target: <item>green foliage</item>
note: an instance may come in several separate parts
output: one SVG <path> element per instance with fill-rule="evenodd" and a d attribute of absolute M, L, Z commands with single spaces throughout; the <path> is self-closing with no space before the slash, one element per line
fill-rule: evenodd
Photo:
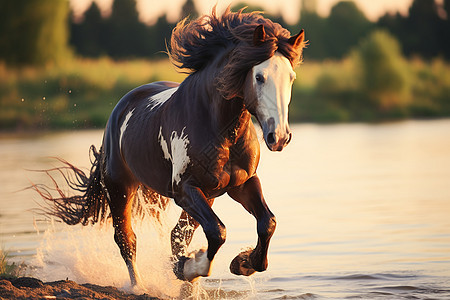
<path fill-rule="evenodd" d="M 310 45 L 305 50 L 305 58 L 321 59 L 328 58 L 339 59 L 344 57 L 357 44 L 360 39 L 368 34 L 374 25 L 366 18 L 364 14 L 356 5 L 353 1 L 341 1 L 334 5 L 331 10 L 329 17 L 325 18 L 318 15 L 316 12 L 307 10 L 301 12 L 300 23 L 296 26 L 305 28 L 306 39 L 310 41 Z"/>
<path fill-rule="evenodd" d="M 335 58 L 341 58 L 348 54 L 349 49 L 353 48 L 361 38 L 367 35 L 371 29 L 372 25 L 370 21 L 366 18 L 364 14 L 356 5 L 353 1 L 341 1 L 332 7 L 330 14 L 326 22 L 327 29 L 324 36 L 325 42 L 325 46 L 328 50 L 328 57 Z"/>
<path fill-rule="evenodd" d="M 290 107 L 290 120 L 306 122 L 345 122 L 349 121 L 370 122 L 411 118 L 423 118 L 450 117 L 450 65 L 442 59 L 436 59 L 429 63 L 419 59 L 407 61 L 402 57 L 398 44 L 393 37 L 382 31 L 372 34 L 355 49 L 349 57 L 340 61 L 327 61 L 320 63 L 307 61 L 297 69 L 297 79 L 294 85 L 292 100 Z M 362 62 L 363 58 L 367 61 Z"/>
<path fill-rule="evenodd" d="M 450 0 L 445 0 L 443 6 L 439 7 L 436 0 L 414 0 L 410 8 L 407 17 L 399 14 L 393 15 L 387 14 L 379 19 L 377 23 L 377 27 L 386 28 L 400 41 L 405 55 L 411 57 L 418 55 L 426 59 L 432 59 L 433 57 L 440 56 L 450 59 L 450 17 Z"/>
<path fill-rule="evenodd" d="M 72 129 L 104 127 L 111 111 L 119 99 L 128 91 L 140 85 L 157 80 L 181 81 L 185 77 L 176 72 L 167 59 L 150 61 L 130 59 L 125 62 L 113 61 L 104 55 L 118 59 L 136 57 L 154 58 L 165 49 L 165 41 L 169 39 L 174 24 L 169 24 L 165 16 L 161 16 L 152 26 L 143 25 L 139 20 L 134 0 L 114 0 L 112 15 L 104 20 L 95 2 L 85 13 L 81 23 L 71 23 L 72 42 L 78 54 L 100 58 L 96 60 L 73 58 L 64 62 L 62 58 L 68 53 L 64 42 L 67 37 L 66 27 L 59 24 L 67 15 L 67 2 L 58 0 L 26 0 L 0 1 L 0 59 L 5 59 L 7 63 L 0 63 L 0 130 L 64 128 Z M 297 69 L 298 78 L 294 86 L 290 112 L 290 121 L 317 122 L 374 121 L 408 118 L 450 117 L 450 65 L 440 58 L 430 59 L 434 52 L 426 52 L 416 44 L 426 40 L 423 36 L 433 28 L 441 30 L 430 35 L 441 34 L 437 45 L 430 40 L 427 45 L 449 50 L 445 53 L 439 52 L 442 57 L 450 56 L 449 18 L 435 23 L 435 5 L 433 0 L 414 0 L 410 16 L 386 16 L 378 23 L 389 29 L 372 31 L 374 25 L 366 19 L 353 2 L 341 2 L 336 4 L 328 18 L 321 17 L 311 10 L 302 12 L 301 26 L 297 24 L 291 30 L 297 32 L 302 26 L 311 45 L 304 51 L 305 64 Z M 400 45 L 414 45 L 420 54 L 428 58 L 426 62 L 418 58 L 406 60 L 402 54 Z M 428 20 L 423 32 L 415 25 L 407 25 L 414 20 Z M 54 69 L 38 65 L 61 61 Z M 343 59 L 314 62 L 310 58 L 323 59 L 329 57 Z M 443 6 L 450 16 L 450 0 L 445 0 Z M 267 16 L 275 21 L 282 22 L 281 16 Z M 232 9 L 236 11 L 246 5 L 240 4 Z M 49 49 L 38 50 L 44 43 Z M 417 30 L 417 38 L 409 33 Z M 259 10 L 256 6 L 245 11 Z M 404 52 L 412 54 L 411 47 Z M 11 64 L 22 65 L 19 69 Z"/>
<path fill-rule="evenodd" d="M 79 59 L 58 68 L 47 69 L 37 68 L 27 68 L 15 69 L 0 64 L 0 130 L 76 129 L 103 128 L 114 106 L 125 93 L 138 86 L 150 82 L 161 80 L 183 81 L 185 75 L 177 73 L 168 60 L 153 61 L 135 60 L 124 62 L 115 62 L 110 59 L 103 58 L 96 60 Z M 450 65 L 441 59 L 428 63 L 418 59 L 408 62 L 404 67 L 408 75 L 407 80 L 410 97 L 409 101 L 387 106 L 370 96 L 361 75 L 359 59 L 355 54 L 341 61 L 306 62 L 297 69 L 297 79 L 293 87 L 292 101 L 290 107 L 290 121 L 295 122 L 336 122 L 359 121 L 368 122 L 408 118 L 450 117 Z"/>
<path fill-rule="evenodd" d="M 46 69 L 40 68 L 24 68 L 18 69 L 10 68 L 0 64 L 0 130 L 33 130 L 53 128 L 62 129 L 103 128 L 114 106 L 125 93 L 138 86 L 161 79 L 179 81 L 184 80 L 184 75 L 177 73 L 168 60 L 162 61 L 152 61 L 134 60 L 126 62 L 114 62 L 110 59 L 103 58 L 98 60 L 75 60 L 57 68 Z"/>
<path fill-rule="evenodd" d="M 84 14 L 82 23 L 78 24 L 71 22 L 71 36 L 70 43 L 75 46 L 76 52 L 82 56 L 95 57 L 106 54 L 104 47 L 106 43 L 105 30 L 105 23 L 102 18 L 100 10 L 96 2 L 93 2 L 89 8 Z"/>
<path fill-rule="evenodd" d="M 358 64 L 360 73 L 360 88 L 362 94 L 366 94 L 368 98 L 376 103 L 377 108 L 385 110 L 395 107 L 403 107 L 407 105 L 410 99 L 408 79 L 407 77 L 408 71 L 408 67 L 402 55 L 399 43 L 392 35 L 385 31 L 375 31 L 361 42 L 355 50 L 353 54 Z"/>
<path fill-rule="evenodd" d="M 193 0 L 186 0 L 182 8 L 182 14 L 181 19 L 183 19 L 187 17 L 192 20 L 193 20 L 197 19 L 199 15 L 197 10 L 195 6 L 195 4 Z"/>
<path fill-rule="evenodd" d="M 11 65 L 44 65 L 50 63 L 59 63 L 68 57 L 70 53 L 67 46 L 68 34 L 68 18 L 69 6 L 68 1 L 52 0 L 16 0 L 12 1 L 0 1 L 0 59 Z"/>
<path fill-rule="evenodd" d="M 19 269 L 17 265 L 13 263 L 9 263 L 8 260 L 8 255 L 4 250 L 0 248 L 0 278 L 5 277 L 14 277 L 18 275 L 18 271 Z"/>
<path fill-rule="evenodd" d="M 175 25 L 168 22 L 165 15 L 158 18 L 155 24 L 149 26 L 141 22 L 136 7 L 136 0 L 114 0 L 111 15 L 105 19 L 102 18 L 97 4 L 93 2 L 90 7 L 84 14 L 81 22 L 76 22 L 72 17 L 71 28 L 71 43 L 79 54 L 86 57 L 98 57 L 103 55 L 107 55 L 116 59 L 128 59 L 137 57 L 160 58 L 166 49 L 166 41 L 170 39 L 171 32 Z M 197 15 L 195 12 L 195 7 L 190 7 L 191 15 Z"/>

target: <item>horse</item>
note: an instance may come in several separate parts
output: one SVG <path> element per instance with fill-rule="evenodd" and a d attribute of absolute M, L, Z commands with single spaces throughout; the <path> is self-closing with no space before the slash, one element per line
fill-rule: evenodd
<path fill-rule="evenodd" d="M 265 201 L 257 171 L 260 155 L 260 145 L 252 119 L 253 115 L 261 127 L 265 143 L 271 151 L 281 151 L 290 141 L 292 136 L 288 122 L 288 107 L 291 97 L 292 85 L 296 77 L 294 69 L 302 61 L 302 52 L 305 45 L 303 29 L 292 37 L 288 30 L 266 18 L 259 12 L 244 13 L 243 9 L 233 13 L 228 7 L 220 16 L 214 7 L 212 13 L 189 22 L 185 19 L 179 22 L 173 30 L 168 51 L 171 62 L 188 76 L 180 83 L 164 81 L 155 82 L 135 88 L 122 97 L 113 110 L 107 123 L 99 151 L 91 147 L 94 157 L 89 175 L 62 159 L 71 176 L 63 175 L 70 187 L 82 194 L 69 197 L 56 185 L 59 196 L 55 198 L 42 187 L 34 186 L 41 196 L 52 203 L 49 213 L 70 225 L 81 223 L 85 225 L 112 219 L 115 241 L 126 264 L 132 286 L 143 286 L 136 264 L 136 236 L 132 229 L 133 207 L 139 190 L 150 201 L 164 209 L 170 197 L 183 209 L 178 222 L 171 232 L 173 270 L 178 279 L 191 282 L 202 276 L 209 276 L 213 259 L 226 238 L 226 227 L 212 209 L 214 199 L 226 193 L 256 218 L 258 239 L 256 247 L 238 254 L 230 263 L 230 271 L 235 274 L 248 276 L 266 270 L 268 266 L 267 254 L 270 240 L 276 227 L 276 219 Z M 188 255 L 186 249 L 199 225 L 207 238 L 207 248 Z"/>

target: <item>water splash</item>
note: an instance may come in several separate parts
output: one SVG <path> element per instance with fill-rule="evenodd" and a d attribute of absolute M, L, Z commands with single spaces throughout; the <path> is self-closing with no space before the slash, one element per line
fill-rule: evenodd
<path fill-rule="evenodd" d="M 117 246 L 114 241 L 114 232 L 112 224 L 108 222 L 102 225 L 84 226 L 79 225 L 73 226 L 52 222 L 43 234 L 42 242 L 37 251 L 37 255 L 33 263 L 37 268 L 35 276 L 45 281 L 52 281 L 68 279 L 75 281 L 81 284 L 87 283 L 110 286 L 111 285 L 132 293 L 127 269 Z M 161 214 L 166 217 L 160 218 L 160 223 L 150 219 L 133 223 L 133 228 L 138 238 L 137 245 L 137 264 L 144 284 L 145 292 L 153 296 L 165 298 L 179 297 L 183 282 L 177 280 L 173 273 L 170 258 L 171 251 L 170 244 L 170 231 L 173 226 L 169 224 L 177 221 L 172 214 Z"/>

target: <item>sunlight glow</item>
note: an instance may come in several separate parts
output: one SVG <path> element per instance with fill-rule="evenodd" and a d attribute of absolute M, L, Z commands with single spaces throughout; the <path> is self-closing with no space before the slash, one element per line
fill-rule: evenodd
<path fill-rule="evenodd" d="M 210 12 L 213 6 L 217 4 L 218 11 L 222 11 L 231 3 L 232 6 L 240 3 L 247 3 L 251 5 L 261 6 L 265 10 L 270 13 L 283 15 L 288 23 L 294 23 L 299 19 L 300 11 L 301 1 L 297 0 L 283 0 L 279 1 L 263 0 L 246 0 L 242 1 L 238 0 L 228 1 L 218 0 L 196 0 L 195 3 L 200 14 L 206 14 Z M 155 22 L 156 18 L 166 13 L 169 21 L 176 22 L 179 18 L 182 6 L 186 0 L 171 0 L 170 2 L 147 0 L 137 0 L 137 7 L 140 13 L 140 17 L 142 21 L 150 24 Z M 413 0 L 399 0 L 395 1 L 389 0 L 355 0 L 358 6 L 366 15 L 370 20 L 375 21 L 387 12 L 392 13 L 400 12 L 402 14 L 406 14 Z M 80 17 L 93 1 L 96 1 L 100 6 L 103 15 L 107 15 L 110 11 L 113 0 L 70 0 L 71 6 L 75 12 L 75 16 Z M 319 14 L 324 16 L 328 15 L 332 6 L 342 0 L 317 0 L 317 10 Z M 437 0 L 439 4 L 444 0 Z"/>

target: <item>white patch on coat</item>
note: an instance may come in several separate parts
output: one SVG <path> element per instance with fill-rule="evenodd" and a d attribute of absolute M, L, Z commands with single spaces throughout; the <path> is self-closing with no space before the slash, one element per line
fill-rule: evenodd
<path fill-rule="evenodd" d="M 178 87 L 173 87 L 175 88 L 170 88 L 152 96 L 148 99 L 149 104 L 148 102 L 147 108 L 151 108 L 149 109 L 152 110 L 165 102 L 177 91 Z"/>
<path fill-rule="evenodd" d="M 122 147 L 122 141 L 123 135 L 125 132 L 128 125 L 128 123 L 131 117 L 132 116 L 135 109 L 132 109 L 132 110 L 128 112 L 120 128 L 119 146 L 120 150 Z"/>
<path fill-rule="evenodd" d="M 274 56 L 258 65 L 253 67 L 253 83 L 258 96 L 258 112 L 263 119 L 267 120 L 272 117 L 275 119 L 275 127 L 281 126 L 282 127 L 287 126 L 288 122 L 288 108 L 291 98 L 292 83 L 296 75 L 289 60 L 277 51 Z M 256 80 L 257 76 L 262 76 L 264 83 L 260 83 Z"/>
<path fill-rule="evenodd" d="M 184 268 L 183 270 L 184 276 L 186 280 L 191 281 L 196 278 L 200 276 L 208 276 L 210 272 L 211 265 L 211 261 L 208 259 L 206 250 L 202 249 L 195 253 L 195 257 L 191 255 L 191 258 L 185 262 Z"/>
<path fill-rule="evenodd" d="M 160 129 L 159 133 L 158 138 L 160 142 L 160 144 L 164 154 L 164 158 L 167 160 L 171 160 L 171 158 L 170 154 L 168 150 L 168 146 L 167 143 L 162 134 L 162 127 L 160 127 Z"/>
<path fill-rule="evenodd" d="M 185 127 L 184 127 L 181 132 L 178 136 L 177 132 L 173 131 L 170 137 L 170 154 L 168 150 L 169 149 L 168 145 L 162 134 L 162 127 L 160 127 L 160 131 L 158 136 L 160 143 L 162 149 L 164 154 L 164 159 L 172 161 L 172 185 L 177 184 L 181 181 L 181 177 L 184 173 L 190 161 L 190 159 L 187 153 L 187 149 L 189 144 L 188 136 L 184 133 Z"/>

